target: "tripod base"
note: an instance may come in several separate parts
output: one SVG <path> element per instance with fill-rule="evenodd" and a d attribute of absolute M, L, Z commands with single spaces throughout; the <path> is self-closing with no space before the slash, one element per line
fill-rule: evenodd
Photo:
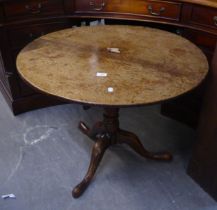
<path fill-rule="evenodd" d="M 79 125 L 79 129 L 86 135 L 90 138 L 95 141 L 92 151 L 91 159 L 89 167 L 87 172 L 83 180 L 73 189 L 72 194 L 73 198 L 78 198 L 83 193 L 90 183 L 105 152 L 108 147 L 115 144 L 126 144 L 143 157 L 146 158 L 155 160 L 168 161 L 172 160 L 172 156 L 170 153 L 166 152 L 153 153 L 146 150 L 138 138 L 135 134 L 121 129 L 119 127 L 119 121 L 118 116 L 119 108 L 104 108 L 104 116 L 103 121 L 95 124 L 91 130 L 81 121 Z"/>

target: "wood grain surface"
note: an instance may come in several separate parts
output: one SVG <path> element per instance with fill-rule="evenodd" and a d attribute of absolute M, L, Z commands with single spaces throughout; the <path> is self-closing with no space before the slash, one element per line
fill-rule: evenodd
<path fill-rule="evenodd" d="M 84 27 L 64 30 L 45 35 L 26 46 L 19 54 L 17 60 L 17 68 L 22 77 L 32 85 L 43 92 L 73 101 L 91 104 L 104 105 L 126 106 L 139 105 L 154 103 L 175 97 L 184 93 L 197 86 L 204 78 L 208 71 L 208 64 L 206 58 L 199 48 L 198 48 L 189 41 L 177 35 L 157 29 L 131 26 L 98 26 L 94 27 Z M 111 53 L 106 48 L 118 48 L 121 53 Z M 96 77 L 97 72 L 107 73 L 107 77 Z M 111 87 L 113 88 L 113 93 L 107 90 Z"/>

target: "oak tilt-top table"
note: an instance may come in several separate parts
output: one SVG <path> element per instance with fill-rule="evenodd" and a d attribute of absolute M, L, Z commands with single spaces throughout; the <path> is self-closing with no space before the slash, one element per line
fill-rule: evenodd
<path fill-rule="evenodd" d="M 152 153 L 146 150 L 136 135 L 130 132 L 120 129 L 118 115 L 120 107 L 134 106 L 152 104 L 170 99 L 176 97 L 189 91 L 196 87 L 205 77 L 208 71 L 208 64 L 205 56 L 197 47 L 187 40 L 177 35 L 157 29 L 133 26 L 101 26 L 72 28 L 59 31 L 42 36 L 26 46 L 19 54 L 17 58 L 17 67 L 22 78 L 34 87 L 45 93 L 65 99 L 72 102 L 79 102 L 84 105 L 99 105 L 104 107 L 103 121 L 97 123 L 90 129 L 84 122 L 80 122 L 79 127 L 82 132 L 95 141 L 93 148 L 92 155 L 88 171 L 81 183 L 76 186 L 72 193 L 74 197 L 79 197 L 85 190 L 91 181 L 106 149 L 113 144 L 125 143 L 143 157 L 156 160 L 172 160 L 172 155 L 167 152 Z"/>

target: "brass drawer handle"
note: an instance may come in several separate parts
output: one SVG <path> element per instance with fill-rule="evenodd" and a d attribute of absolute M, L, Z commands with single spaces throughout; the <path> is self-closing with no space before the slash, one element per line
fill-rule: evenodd
<path fill-rule="evenodd" d="M 31 5 L 25 5 L 25 9 L 32 14 L 37 14 L 41 13 L 42 5 L 43 4 L 39 3 L 35 6 Z"/>
<path fill-rule="evenodd" d="M 98 11 L 104 10 L 102 9 L 104 8 L 106 4 L 105 4 L 104 0 L 102 0 L 100 4 L 98 5 L 97 6 L 95 0 L 91 0 L 89 4 L 91 5 L 89 6 L 93 6 L 93 10 Z"/>
<path fill-rule="evenodd" d="M 156 16 L 160 16 L 165 10 L 165 8 L 163 7 L 161 7 L 158 13 L 153 11 L 152 5 L 148 5 L 148 10 L 151 15 Z"/>
<path fill-rule="evenodd" d="M 213 16 L 215 17 L 213 18 L 215 26 L 217 26 L 217 16 Z"/>

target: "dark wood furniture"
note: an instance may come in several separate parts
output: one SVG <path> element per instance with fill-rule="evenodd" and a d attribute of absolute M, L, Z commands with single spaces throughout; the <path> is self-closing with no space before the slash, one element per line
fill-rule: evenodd
<path fill-rule="evenodd" d="M 167 161 L 172 159 L 172 155 L 167 152 L 156 153 L 147 151 L 134 133 L 120 129 L 119 124 L 119 107 L 144 105 L 158 103 L 181 95 L 197 87 L 206 76 L 209 68 L 207 60 L 204 54 L 197 47 L 187 40 L 177 35 L 162 30 L 144 27 L 115 25 L 111 26 L 82 27 L 62 30 L 43 36 L 27 45 L 17 56 L 17 68 L 22 78 L 35 88 L 47 94 L 53 95 L 74 102 L 78 102 L 87 105 L 93 105 L 104 106 L 103 121 L 96 123 L 91 130 L 82 121 L 79 126 L 80 130 L 90 138 L 95 141 L 93 148 L 89 169 L 83 180 L 73 189 L 73 195 L 76 199 L 83 193 L 90 183 L 107 148 L 115 144 L 127 144 L 134 150 L 143 157 L 155 160 L 162 160 Z"/>
<path fill-rule="evenodd" d="M 17 74 L 15 63 L 15 59 L 18 52 L 28 43 L 34 39 L 46 33 L 75 25 L 79 25 L 80 19 L 99 18 L 133 20 L 138 24 L 153 23 L 158 23 L 163 24 L 166 30 L 168 25 L 173 26 L 173 30 L 191 40 L 203 49 L 209 58 L 211 58 L 216 40 L 217 30 L 217 8 L 216 4 L 212 1 L 186 1 L 130 0 L 121 1 L 113 0 L 50 0 L 45 1 L 35 0 L 0 0 L 0 20 L 1 24 L 0 29 L 1 68 L 0 75 L 0 88 L 6 100 L 14 113 L 17 114 L 29 110 L 61 102 L 53 99 L 52 97 L 47 97 L 37 92 L 25 84 Z M 199 104 L 202 90 L 178 99 L 162 106 L 163 113 L 175 118 L 189 123 L 195 125 L 198 115 L 198 110 L 194 108 Z"/>
<path fill-rule="evenodd" d="M 167 30 L 168 28 L 189 39 L 201 47 L 211 62 L 217 35 L 217 5 L 216 1 L 210 0 L 45 0 L 0 0 L 0 48 L 1 52 L 0 85 L 0 89 L 10 107 L 15 115 L 29 110 L 55 104 L 62 102 L 51 97 L 46 96 L 32 89 L 21 80 L 17 73 L 15 62 L 16 56 L 20 49 L 34 39 L 46 33 L 80 24 L 80 20 L 89 20 L 95 18 L 104 18 L 109 22 L 112 20 L 121 20 L 125 22 L 127 20 L 136 21 L 136 24 L 147 24 L 155 26 L 158 24 L 163 28 Z M 200 109 L 201 99 L 205 88 L 199 88 L 198 90 L 170 102 L 166 103 L 162 106 L 162 113 L 179 120 L 187 123 L 195 127 L 197 123 Z M 209 182 L 207 178 L 206 190 L 213 193 L 213 188 L 217 189 L 216 178 L 207 172 L 207 177 L 209 176 Z M 212 150 L 213 147 L 207 145 L 207 151 Z M 191 173 L 199 174 L 203 172 L 194 170 L 196 171 Z M 203 184 L 198 177 L 197 181 L 203 186 Z M 203 161 L 208 163 L 209 159 L 204 158 Z M 201 164 L 195 158 L 195 164 Z M 199 157 L 203 157 L 202 152 Z M 210 145 L 215 144 L 210 142 Z M 210 180 L 213 180 L 211 185 Z"/>
<path fill-rule="evenodd" d="M 217 175 L 217 160 L 216 156 L 217 140 L 217 46 L 215 52 L 213 59 L 211 71 L 208 79 L 208 83 L 201 112 L 200 120 L 198 130 L 198 140 L 195 146 L 193 153 L 192 159 L 189 165 L 188 170 L 189 174 L 207 191 L 211 193 L 216 200 L 217 198 L 217 189 L 216 185 L 217 181 L 216 179 Z"/>

